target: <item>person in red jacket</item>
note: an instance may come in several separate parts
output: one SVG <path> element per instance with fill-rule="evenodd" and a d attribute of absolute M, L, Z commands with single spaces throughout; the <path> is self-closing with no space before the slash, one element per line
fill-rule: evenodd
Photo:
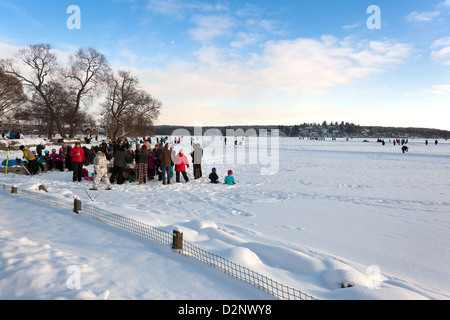
<path fill-rule="evenodd" d="M 176 182 L 180 182 L 180 171 L 187 183 L 189 181 L 188 177 L 186 173 L 186 165 L 189 169 L 189 163 L 187 157 L 183 154 L 183 150 L 181 149 L 177 155 L 173 158 L 173 161 L 175 165 L 176 178 Z"/>
<path fill-rule="evenodd" d="M 73 182 L 81 182 L 82 178 L 82 169 L 85 158 L 84 150 L 81 147 L 81 146 L 80 142 L 75 142 L 75 147 L 71 149 L 70 154 L 71 159 L 72 163 L 73 175 Z"/>

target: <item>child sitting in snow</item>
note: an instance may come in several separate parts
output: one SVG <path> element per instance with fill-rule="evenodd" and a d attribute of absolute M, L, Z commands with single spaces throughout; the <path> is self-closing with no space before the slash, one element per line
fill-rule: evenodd
<path fill-rule="evenodd" d="M 235 180 L 233 176 L 233 172 L 234 171 L 230 170 L 229 169 L 228 174 L 225 178 L 224 181 L 225 184 L 232 185 L 236 184 Z"/>
<path fill-rule="evenodd" d="M 211 183 L 219 183 L 218 178 L 219 180 L 219 178 L 216 172 L 216 168 L 212 168 L 212 172 L 210 173 L 209 178 Z"/>
<path fill-rule="evenodd" d="M 54 168 L 54 164 L 52 160 L 52 157 L 48 150 L 45 150 L 42 158 L 44 161 L 48 166 L 48 170 L 52 170 Z"/>

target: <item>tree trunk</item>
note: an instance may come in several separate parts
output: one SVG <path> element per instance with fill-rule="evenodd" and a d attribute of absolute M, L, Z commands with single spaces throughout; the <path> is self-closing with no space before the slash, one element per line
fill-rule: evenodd
<path fill-rule="evenodd" d="M 54 127 L 54 123 L 52 119 L 51 119 L 48 124 L 47 131 L 48 129 L 48 138 L 50 141 L 53 137 Z"/>

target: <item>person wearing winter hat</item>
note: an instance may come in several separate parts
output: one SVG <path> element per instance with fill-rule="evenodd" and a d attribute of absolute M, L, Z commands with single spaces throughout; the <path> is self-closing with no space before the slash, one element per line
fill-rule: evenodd
<path fill-rule="evenodd" d="M 35 155 L 26 147 L 22 145 L 18 148 L 23 152 L 23 159 L 24 157 L 27 161 L 27 168 L 30 174 L 33 175 L 37 174 L 38 172 L 38 164 Z"/>
<path fill-rule="evenodd" d="M 124 168 L 125 168 L 127 162 L 131 156 L 129 152 L 128 152 L 123 144 L 120 144 L 120 147 L 118 147 L 113 151 L 112 155 L 113 161 L 113 165 L 112 172 L 110 176 L 109 180 L 111 184 L 115 182 L 117 179 L 117 184 L 123 184 L 125 180 L 123 177 Z"/>
<path fill-rule="evenodd" d="M 82 170 L 85 157 L 84 149 L 82 148 L 81 147 L 81 143 L 77 141 L 75 144 L 75 147 L 71 149 L 69 154 L 72 162 L 73 176 L 72 178 L 73 182 L 81 182 L 82 180 Z"/>
<path fill-rule="evenodd" d="M 236 184 L 233 174 L 233 171 L 232 170 L 228 170 L 228 175 L 225 177 L 224 182 L 225 184 L 232 185 Z"/>
<path fill-rule="evenodd" d="M 187 158 L 184 154 L 182 148 L 174 158 L 173 161 L 175 165 L 176 181 L 176 182 L 180 182 L 180 172 L 183 176 L 185 181 L 187 182 L 189 181 L 188 177 L 186 173 L 186 165 L 189 169 L 189 163 Z"/>
<path fill-rule="evenodd" d="M 161 153 L 162 149 L 162 143 L 155 145 L 155 152 L 154 150 L 155 156 L 155 175 L 159 176 L 158 177 L 158 181 L 162 181 L 162 173 L 161 162 L 159 157 Z"/>
<path fill-rule="evenodd" d="M 149 151 L 148 162 L 147 160 L 148 166 L 148 171 L 147 176 L 148 174 L 148 180 L 154 180 L 155 172 L 155 161 L 156 153 L 154 148 L 152 148 L 147 151 Z"/>
<path fill-rule="evenodd" d="M 50 158 L 50 152 L 48 150 L 44 150 L 44 153 L 40 160 L 37 161 L 42 161 L 42 163 L 46 163 L 47 165 L 47 170 L 51 170 L 51 169 L 53 166 L 52 162 Z"/>
<path fill-rule="evenodd" d="M 56 163 L 58 155 L 56 152 L 56 149 L 52 149 L 52 151 L 50 155 L 49 156 L 49 161 L 47 161 L 48 166 L 48 170 L 52 170 L 56 167 Z"/>
<path fill-rule="evenodd" d="M 202 177 L 202 172 L 201 165 L 203 153 L 203 149 L 202 149 L 200 144 L 198 143 L 197 143 L 193 145 L 194 149 L 191 153 L 192 160 L 194 173 L 194 179 L 197 179 Z"/>
<path fill-rule="evenodd" d="M 64 162 L 63 164 L 64 158 L 64 149 L 61 147 L 59 150 L 59 152 L 55 159 L 55 165 L 56 169 L 57 169 L 62 172 L 63 170 L 64 172 Z"/>
<path fill-rule="evenodd" d="M 38 157 L 40 158 L 42 156 L 42 152 L 45 148 L 45 141 L 42 141 L 36 148 L 36 152 Z"/>
<path fill-rule="evenodd" d="M 209 178 L 211 183 L 219 183 L 218 178 L 219 180 L 219 178 L 216 172 L 216 168 L 212 168 L 212 172 L 210 173 Z"/>
<path fill-rule="evenodd" d="M 97 190 L 100 181 L 103 180 L 107 185 L 107 189 L 105 190 L 111 190 L 112 188 L 110 180 L 108 178 L 108 174 L 107 176 L 108 171 L 106 155 L 98 148 L 95 149 L 96 153 L 94 160 L 94 165 L 95 177 L 93 181 L 93 187 L 89 190 Z"/>

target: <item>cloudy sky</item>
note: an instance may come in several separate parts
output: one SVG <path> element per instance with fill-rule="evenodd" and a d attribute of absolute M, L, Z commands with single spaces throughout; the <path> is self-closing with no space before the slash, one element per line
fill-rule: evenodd
<path fill-rule="evenodd" d="M 362 125 L 409 126 L 445 129 L 450 130 L 450 16 L 450 0 L 230 0 L 226 1 L 150 0 L 57 0 L 0 0 L 0 58 L 11 57 L 20 47 L 44 42 L 49 43 L 63 56 L 81 47 L 92 47 L 105 53 L 114 68 L 132 70 L 140 77 L 142 87 L 165 104 L 158 124 L 195 125 L 229 125 L 300 124 L 306 122 L 351 122 Z M 70 5 L 77 5 L 80 10 L 79 21 L 71 10 Z"/>

